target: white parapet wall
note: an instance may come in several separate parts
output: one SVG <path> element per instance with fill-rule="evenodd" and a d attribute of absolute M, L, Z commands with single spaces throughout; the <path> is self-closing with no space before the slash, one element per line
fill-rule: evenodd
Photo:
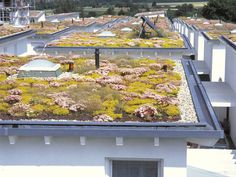
<path fill-rule="evenodd" d="M 226 55 L 225 78 L 225 82 L 228 83 L 235 92 L 236 94 L 236 50 L 231 47 L 227 45 L 226 48 Z M 236 145 L 236 111 L 236 107 L 231 107 L 229 111 L 230 130 L 231 137 L 235 145 Z"/>
<path fill-rule="evenodd" d="M 204 56 L 205 44 L 205 40 L 203 35 L 199 32 L 198 31 L 198 35 L 197 39 L 198 37 L 196 48 L 197 46 L 196 50 L 197 54 L 197 60 L 203 61 L 204 60 Z"/>
<path fill-rule="evenodd" d="M 224 44 L 218 40 L 212 40 L 204 38 L 204 47 L 205 45 L 204 52 L 204 60 L 210 70 L 210 77 L 212 82 L 219 82 L 217 81 L 224 82 L 225 80 L 225 67 L 226 53 L 226 49 L 225 44 Z"/>
<path fill-rule="evenodd" d="M 27 39 L 25 38 L 21 39 L 15 40 L 10 40 L 1 44 L 0 45 L 0 53 L 2 54 L 17 55 L 21 56 L 19 55 L 25 55 L 23 54 L 27 53 Z"/>
<path fill-rule="evenodd" d="M 194 43 L 195 55 L 196 61 L 198 57 L 197 51 L 198 47 L 198 42 L 199 38 L 198 37 L 200 32 L 198 30 L 194 30 Z"/>
<path fill-rule="evenodd" d="M 187 38 L 188 36 L 189 29 L 187 25 L 185 25 L 185 29 L 184 33 L 186 36 Z"/>
<path fill-rule="evenodd" d="M 36 47 L 40 46 L 44 46 L 45 43 L 45 39 L 34 39 L 29 36 L 24 36 L 22 37 L 18 37 L 0 42 L 0 53 L 3 54 L 20 56 L 33 55 L 37 54 L 36 53 L 34 49 Z"/>
<path fill-rule="evenodd" d="M 181 32 L 179 33 L 184 34 L 184 30 L 185 30 L 184 24 L 181 24 Z"/>
<path fill-rule="evenodd" d="M 63 177 L 67 176 L 74 177 L 112 177 L 111 173 L 112 167 L 110 162 L 113 160 L 124 160 L 153 161 L 160 161 L 162 170 L 160 168 L 160 177 L 170 177 L 177 176 L 186 177 L 186 140 L 182 139 L 159 139 L 157 144 L 157 140 L 153 138 L 123 138 L 121 144 L 117 144 L 117 138 L 96 138 L 88 137 L 84 139 L 84 143 L 81 143 L 81 138 L 77 137 L 69 137 L 65 138 L 61 137 L 52 137 L 48 138 L 38 137 L 18 137 L 14 143 L 10 145 L 8 137 L 0 137 L 0 145 L 1 149 L 0 154 L 0 176 L 9 177 L 19 177 L 19 174 L 24 174 L 23 177 L 50 177 L 54 176 L 59 177 Z"/>
<path fill-rule="evenodd" d="M 220 81 L 224 82 L 225 80 L 225 71 L 226 53 L 226 49 L 225 45 L 220 42 L 216 44 L 213 44 L 212 47 L 212 64 L 211 77 L 211 81 L 216 82 Z"/>

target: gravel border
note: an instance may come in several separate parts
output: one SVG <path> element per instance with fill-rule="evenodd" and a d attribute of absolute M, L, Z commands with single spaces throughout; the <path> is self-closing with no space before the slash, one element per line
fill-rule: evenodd
<path fill-rule="evenodd" d="M 176 121 L 180 123 L 187 122 L 198 122 L 198 120 L 194 106 L 192 99 L 192 98 L 188 85 L 185 74 L 182 64 L 180 60 L 175 60 L 176 65 L 174 69 L 174 71 L 180 74 L 182 78 L 182 82 L 181 83 L 179 92 L 177 97 L 179 101 L 179 105 L 178 105 L 181 112 L 181 119 L 182 120 Z"/>

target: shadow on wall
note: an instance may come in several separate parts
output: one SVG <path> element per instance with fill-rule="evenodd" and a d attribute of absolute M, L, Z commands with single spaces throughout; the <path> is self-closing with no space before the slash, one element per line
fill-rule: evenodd
<path fill-rule="evenodd" d="M 236 150 L 232 150 L 231 154 L 234 156 L 232 157 L 234 160 L 236 165 Z"/>
<path fill-rule="evenodd" d="M 58 137 L 52 137 L 51 145 L 45 145 L 43 137 L 18 137 L 14 145 L 10 145 L 7 137 L 0 137 L 0 166 L 105 166 L 105 158 L 112 158 L 149 159 L 164 159 L 165 163 L 165 167 L 176 167 L 184 168 L 186 165 L 186 144 L 185 140 L 173 139 L 161 139 L 158 147 L 154 146 L 154 140 L 151 138 L 139 139 L 141 138 L 124 138 L 124 146 L 117 146 L 115 138 L 96 138 L 88 137 L 84 146 L 80 144 L 80 137 L 68 137 L 64 138 Z"/>
<path fill-rule="evenodd" d="M 205 170 L 203 169 L 190 166 L 188 166 L 187 169 L 187 177 L 229 177 L 218 173 L 217 173 L 210 171 Z"/>

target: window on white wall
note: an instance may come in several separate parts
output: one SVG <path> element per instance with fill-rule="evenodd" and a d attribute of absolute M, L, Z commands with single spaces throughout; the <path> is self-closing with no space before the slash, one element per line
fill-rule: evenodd
<path fill-rule="evenodd" d="M 112 177 L 160 177 L 159 172 L 159 165 L 158 161 L 112 161 Z"/>

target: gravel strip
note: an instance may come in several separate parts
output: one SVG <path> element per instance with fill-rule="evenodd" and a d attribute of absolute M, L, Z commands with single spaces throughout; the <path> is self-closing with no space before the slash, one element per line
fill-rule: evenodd
<path fill-rule="evenodd" d="M 178 95 L 179 104 L 179 108 L 181 112 L 181 120 L 177 121 L 181 123 L 185 122 L 198 122 L 197 116 L 195 110 L 191 95 L 186 78 L 184 70 L 182 64 L 180 60 L 176 60 L 176 65 L 174 69 L 174 71 L 180 74 L 182 78 L 182 81 Z"/>

